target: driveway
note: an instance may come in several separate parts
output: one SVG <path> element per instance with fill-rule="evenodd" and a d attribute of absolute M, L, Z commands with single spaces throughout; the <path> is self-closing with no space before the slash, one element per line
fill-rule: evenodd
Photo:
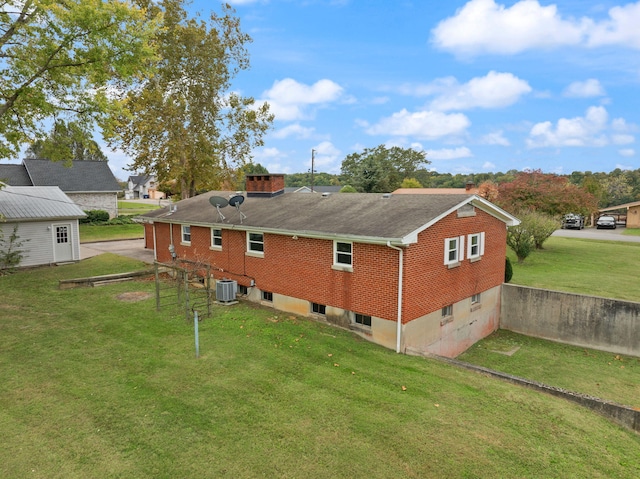
<path fill-rule="evenodd" d="M 555 231 L 552 236 L 563 237 L 599 240 L 607 240 L 627 242 L 640 242 L 640 236 L 624 235 L 625 227 L 618 227 L 612 230 L 608 229 L 599 229 L 593 228 L 586 228 L 582 230 L 572 229 L 560 229 Z"/>
<path fill-rule="evenodd" d="M 80 247 L 81 251 L 81 259 L 85 259 L 91 257 L 107 252 L 117 254 L 139 260 L 151 264 L 154 262 L 154 254 L 152 250 L 144 248 L 144 239 L 136 239 L 132 240 L 122 240 L 87 243 L 81 243 Z"/>

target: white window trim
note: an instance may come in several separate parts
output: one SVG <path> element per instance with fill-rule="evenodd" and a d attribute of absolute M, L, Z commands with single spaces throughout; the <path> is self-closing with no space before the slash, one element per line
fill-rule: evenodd
<path fill-rule="evenodd" d="M 190 245 L 191 243 L 191 237 L 192 233 L 191 230 L 191 225 L 181 225 L 181 244 L 184 245 Z M 185 228 L 189 228 L 189 240 L 185 240 Z"/>
<path fill-rule="evenodd" d="M 222 249 L 222 244 L 217 246 L 214 242 L 214 238 L 217 238 L 217 236 L 214 236 L 214 231 L 220 231 L 220 239 L 222 242 L 222 229 L 218 228 L 211 228 L 210 231 L 211 238 L 210 245 L 210 249 L 213 250 L 221 251 Z"/>
<path fill-rule="evenodd" d="M 334 240 L 333 245 L 333 262 L 332 269 L 351 272 L 353 271 L 353 243 L 346 241 L 340 241 Z M 348 264 L 346 263 L 338 263 L 338 252 L 337 247 L 338 243 L 349 244 L 351 248 L 350 257 L 352 262 Z M 342 254 L 347 254 L 343 252 L 339 252 Z"/>
<path fill-rule="evenodd" d="M 459 265 L 464 259 L 464 243 L 465 239 L 464 234 L 463 236 L 446 238 L 444 240 L 444 264 L 451 267 Z M 456 248 L 453 250 L 449 250 L 449 244 L 451 240 L 456 240 Z M 456 257 L 453 259 L 449 259 L 449 253 L 455 250 L 456 252 Z"/>
<path fill-rule="evenodd" d="M 467 256 L 469 260 L 480 259 L 484 254 L 484 246 L 485 232 L 473 234 L 468 235 Z M 478 237 L 478 254 L 472 254 L 472 237 Z"/>
<path fill-rule="evenodd" d="M 255 257 L 260 257 L 260 258 L 264 257 L 264 233 L 257 231 L 246 231 L 246 251 L 245 255 Z M 251 249 L 251 243 L 250 238 L 251 234 L 258 234 L 262 236 L 263 251 L 257 251 Z"/>

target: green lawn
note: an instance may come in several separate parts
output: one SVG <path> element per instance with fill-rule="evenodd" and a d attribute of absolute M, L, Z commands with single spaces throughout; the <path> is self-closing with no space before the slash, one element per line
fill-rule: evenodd
<path fill-rule="evenodd" d="M 127 282 L 96 288 L 58 290 L 58 279 L 142 269 L 144 264 L 106 253 L 73 265 L 23 271 L 0 279 L 0 363 L 3 376 L 0 386 L 0 478 L 60 478 L 115 477 L 156 478 L 197 477 L 450 478 L 635 478 L 640 476 L 640 436 L 617 426 L 597 414 L 563 400 L 431 360 L 397 354 L 356 337 L 348 332 L 272 310 L 243 304 L 216 308 L 214 316 L 199 323 L 201 358 L 195 359 L 193 325 L 177 314 L 155 311 L 153 298 L 129 303 L 123 293 L 153 293 L 153 280 Z"/>
<path fill-rule="evenodd" d="M 636 278 L 640 269 L 640 243 L 605 241 L 556 237 L 551 237 L 544 244 L 544 249 L 533 252 L 522 264 L 518 264 L 514 253 L 509 248 L 508 253 L 512 263 L 514 272 L 511 283 L 534 287 L 634 301 L 640 301 L 640 281 L 630 281 L 630 278 Z"/>
<path fill-rule="evenodd" d="M 137 202 L 134 200 L 131 201 L 127 200 L 118 200 L 118 211 L 120 215 L 136 215 L 141 214 L 161 208 L 159 202 L 152 203 L 150 202 Z"/>
<path fill-rule="evenodd" d="M 103 225 L 79 224 L 80 242 L 83 243 L 102 241 L 144 238 L 144 228 L 142 224 L 136 224 L 112 225 Z"/>

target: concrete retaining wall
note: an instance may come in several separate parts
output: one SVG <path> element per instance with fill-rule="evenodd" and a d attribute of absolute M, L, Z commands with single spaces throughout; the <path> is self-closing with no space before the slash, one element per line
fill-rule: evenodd
<path fill-rule="evenodd" d="M 500 328 L 522 334 L 589 348 L 627 355 L 640 356 L 640 303 L 539 289 L 509 284 L 504 284 L 502 290 Z"/>

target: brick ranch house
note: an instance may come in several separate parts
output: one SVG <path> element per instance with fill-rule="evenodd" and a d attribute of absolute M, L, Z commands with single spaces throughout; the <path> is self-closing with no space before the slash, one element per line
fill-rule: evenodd
<path fill-rule="evenodd" d="M 453 358 L 499 327 L 501 286 L 504 282 L 507 226 L 519 224 L 517 219 L 481 197 L 471 194 L 426 195 L 422 194 L 284 194 L 284 174 L 247 175 L 245 199 L 239 207 L 229 206 L 218 209 L 210 203 L 236 196 L 234 192 L 209 192 L 143 215 L 146 247 L 153 249 L 158 262 L 172 262 L 172 256 L 211 264 L 214 278 L 237 281 L 239 293 L 249 300 L 272 306 L 276 309 L 322 320 L 349 329 L 374 342 L 404 353 L 418 354 L 433 353 Z"/>

